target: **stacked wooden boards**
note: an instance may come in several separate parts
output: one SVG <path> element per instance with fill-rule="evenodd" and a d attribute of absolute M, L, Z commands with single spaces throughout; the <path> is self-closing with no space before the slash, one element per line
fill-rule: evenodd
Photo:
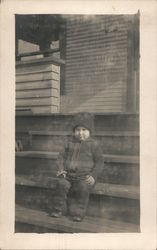
<path fill-rule="evenodd" d="M 56 113 L 60 111 L 60 65 L 55 63 L 49 59 L 50 60 L 42 59 L 36 59 L 29 61 L 17 62 L 16 67 L 16 110 L 20 112 L 21 111 L 29 111 L 33 113 Z"/>

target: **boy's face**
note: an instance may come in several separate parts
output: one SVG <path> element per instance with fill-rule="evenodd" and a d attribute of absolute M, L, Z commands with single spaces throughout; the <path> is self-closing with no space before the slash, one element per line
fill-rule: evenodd
<path fill-rule="evenodd" d="M 84 141 L 90 137 L 90 131 L 86 128 L 81 126 L 77 126 L 75 129 L 74 133 L 75 137 L 79 140 Z"/>

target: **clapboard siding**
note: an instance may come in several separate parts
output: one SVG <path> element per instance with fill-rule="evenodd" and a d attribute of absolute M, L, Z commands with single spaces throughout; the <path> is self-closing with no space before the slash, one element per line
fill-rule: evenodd
<path fill-rule="evenodd" d="M 127 73 L 128 47 L 128 17 L 124 17 L 123 15 L 113 16 L 102 15 L 94 16 L 86 16 L 77 15 L 68 17 L 66 35 L 66 55 L 65 78 L 65 96 L 61 100 L 61 110 L 64 112 L 77 112 L 81 111 L 100 112 L 122 112 L 126 110 Z"/>
<path fill-rule="evenodd" d="M 53 103 L 54 106 L 57 106 L 58 104 L 58 98 L 54 97 L 50 97 L 46 98 L 42 97 L 43 98 L 37 98 L 19 99 L 16 100 L 16 105 L 17 107 L 22 106 L 39 106 L 37 105 L 41 106 L 39 105 L 44 106 L 44 105 L 46 106 L 51 105 Z"/>
<path fill-rule="evenodd" d="M 33 73 L 46 72 L 55 72 L 59 74 L 60 72 L 60 71 L 59 67 L 53 64 L 53 66 L 52 68 L 52 64 L 44 64 L 44 68 L 43 65 L 33 65 L 33 68 L 31 64 L 31 66 L 27 65 L 27 67 L 17 67 L 16 70 L 16 75 L 27 74 Z"/>
<path fill-rule="evenodd" d="M 19 98 L 30 98 L 35 97 L 33 98 L 38 98 L 53 96 L 57 96 L 58 94 L 58 89 L 54 89 L 48 88 L 49 89 L 44 89 L 42 90 L 38 89 L 19 91 L 16 92 L 16 96 L 17 100 Z"/>
<path fill-rule="evenodd" d="M 41 72 L 39 73 L 33 73 L 21 75 L 16 75 L 16 82 L 22 82 L 37 81 L 41 80 L 42 81 L 51 79 L 54 80 L 59 80 L 59 75 L 58 73 L 50 72 Z"/>
<path fill-rule="evenodd" d="M 58 81 L 52 80 L 45 80 L 43 85 L 43 81 L 30 82 L 24 83 L 16 83 L 16 90 L 21 90 L 26 91 L 30 89 L 34 90 L 41 89 L 51 88 L 54 89 L 59 89 L 59 85 Z"/>
<path fill-rule="evenodd" d="M 60 66 L 54 65 L 50 62 L 46 62 L 41 60 L 40 61 L 36 60 L 36 64 L 34 61 L 33 66 L 31 61 L 26 64 L 20 63 L 16 64 L 16 108 L 19 112 L 22 110 L 29 109 L 30 112 L 35 113 L 54 113 L 59 112 L 60 108 Z"/>

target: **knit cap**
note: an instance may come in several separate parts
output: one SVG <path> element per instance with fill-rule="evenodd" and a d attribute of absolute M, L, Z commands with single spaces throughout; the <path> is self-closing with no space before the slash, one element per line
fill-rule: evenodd
<path fill-rule="evenodd" d="M 94 128 L 94 118 L 93 114 L 85 112 L 80 112 L 82 113 L 78 113 L 74 116 L 74 120 L 73 129 L 74 131 L 76 127 L 81 126 L 86 128 L 92 132 L 93 132 Z"/>

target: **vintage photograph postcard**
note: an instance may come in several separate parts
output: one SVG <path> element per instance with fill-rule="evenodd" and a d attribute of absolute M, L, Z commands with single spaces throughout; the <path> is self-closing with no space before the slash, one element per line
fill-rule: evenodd
<path fill-rule="evenodd" d="M 5 1 L 1 2 L 1 52 L 1 102 L 1 154 L 1 226 L 2 238 L 0 248 L 5 249 L 134 249 L 156 249 L 156 153 L 156 115 L 157 21 L 157 1 L 151 1 L 91 1 Z"/>

